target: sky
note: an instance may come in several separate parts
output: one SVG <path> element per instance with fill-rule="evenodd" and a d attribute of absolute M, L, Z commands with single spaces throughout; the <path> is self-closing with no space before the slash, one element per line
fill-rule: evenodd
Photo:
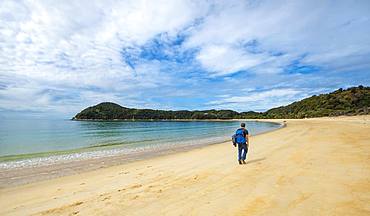
<path fill-rule="evenodd" d="M 287 104 L 315 94 L 327 93 L 336 89 L 360 85 L 370 86 L 370 0 L 351 1 L 347 0 L 265 1 L 261 0 L 241 1 L 227 0 L 223 1 L 179 0 L 101 0 L 66 0 L 60 1 L 0 0 L 0 117 L 11 116 L 52 116 L 70 118 L 82 109 L 106 101 L 116 102 L 125 107 L 173 110 L 190 109 L 232 109 L 238 111 L 262 111 Z"/>

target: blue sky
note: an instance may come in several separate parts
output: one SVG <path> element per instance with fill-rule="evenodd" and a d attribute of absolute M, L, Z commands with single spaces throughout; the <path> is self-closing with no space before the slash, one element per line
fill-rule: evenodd
<path fill-rule="evenodd" d="M 105 101 L 112 101 L 128 107 L 163 109 L 233 109 L 239 111 L 263 111 L 273 107 L 284 105 L 311 95 L 329 92 L 338 88 L 370 84 L 370 1 L 227 1 L 198 1 L 192 0 L 142 1 L 138 0 L 130 1 L 12 1 L 2 0 L 0 4 L 0 116 L 54 116 L 69 118 L 85 107 Z"/>

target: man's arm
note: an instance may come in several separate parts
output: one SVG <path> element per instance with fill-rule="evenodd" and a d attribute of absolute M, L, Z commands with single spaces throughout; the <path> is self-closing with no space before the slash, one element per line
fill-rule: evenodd
<path fill-rule="evenodd" d="M 249 144 L 249 140 L 250 138 L 248 130 L 245 129 L 245 133 L 246 137 L 245 135 L 246 139 L 246 144 L 248 145 Z"/>

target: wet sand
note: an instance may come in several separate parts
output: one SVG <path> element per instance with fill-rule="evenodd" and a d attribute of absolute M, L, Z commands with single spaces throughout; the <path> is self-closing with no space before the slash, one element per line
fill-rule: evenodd
<path fill-rule="evenodd" d="M 252 137 L 247 164 L 239 165 L 236 160 L 236 149 L 228 142 L 148 159 L 58 178 L 19 186 L 0 189 L 0 215 L 154 215 L 370 215 L 370 116 L 347 117 L 293 120 L 286 120 L 287 127 L 268 133 Z"/>

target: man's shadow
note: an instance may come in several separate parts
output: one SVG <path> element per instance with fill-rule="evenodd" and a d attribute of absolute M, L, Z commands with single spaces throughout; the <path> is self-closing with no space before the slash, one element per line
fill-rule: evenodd
<path fill-rule="evenodd" d="M 248 161 L 245 163 L 248 164 L 253 163 L 265 160 L 267 158 L 265 157 L 261 158 L 260 158 Z"/>

